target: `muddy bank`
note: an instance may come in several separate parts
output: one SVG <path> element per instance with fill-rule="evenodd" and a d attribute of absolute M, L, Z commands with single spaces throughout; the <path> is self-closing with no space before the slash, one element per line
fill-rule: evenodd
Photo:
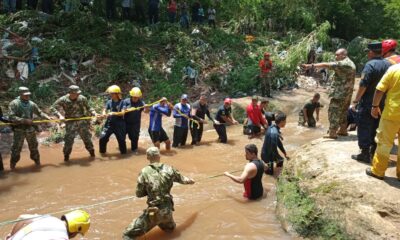
<path fill-rule="evenodd" d="M 352 160 L 350 155 L 358 152 L 357 137 L 353 134 L 348 137 L 341 137 L 336 141 L 332 140 L 318 139 L 301 147 L 293 156 L 292 160 L 288 162 L 278 185 L 278 214 L 286 230 L 311 238 L 321 237 L 325 239 L 400 239 L 400 181 L 397 180 L 395 171 L 396 159 L 393 155 L 384 181 L 377 180 L 366 175 L 365 170 L 368 165 Z"/>

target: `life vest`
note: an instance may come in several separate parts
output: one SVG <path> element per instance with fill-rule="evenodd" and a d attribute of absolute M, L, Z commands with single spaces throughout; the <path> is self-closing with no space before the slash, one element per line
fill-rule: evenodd
<path fill-rule="evenodd" d="M 393 55 L 389 57 L 385 58 L 385 59 L 391 63 L 393 65 L 400 63 L 400 55 L 394 54 L 396 55 Z"/>
<path fill-rule="evenodd" d="M 34 219 L 33 218 L 33 222 L 25 226 L 12 236 L 9 240 L 69 240 L 67 229 L 65 223 L 65 222 L 55 217 L 49 216 L 45 216 Z"/>

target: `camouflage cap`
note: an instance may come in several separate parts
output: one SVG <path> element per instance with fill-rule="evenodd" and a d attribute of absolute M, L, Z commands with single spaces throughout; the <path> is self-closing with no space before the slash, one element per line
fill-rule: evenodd
<path fill-rule="evenodd" d="M 69 93 L 75 93 L 80 94 L 81 92 L 80 88 L 78 88 L 80 87 L 76 85 L 72 85 L 67 89 L 69 89 Z"/>
<path fill-rule="evenodd" d="M 159 156 L 160 154 L 160 152 L 158 148 L 156 147 L 151 147 L 149 148 L 148 148 L 146 152 L 147 156 L 153 158 L 151 157 Z"/>
<path fill-rule="evenodd" d="M 22 95 L 26 96 L 27 95 L 31 95 L 31 91 L 30 93 L 29 88 L 25 87 L 19 87 L 18 90 L 19 94 Z"/>
<path fill-rule="evenodd" d="M 252 98 L 252 100 L 258 100 L 259 99 L 257 95 L 253 95 Z"/>

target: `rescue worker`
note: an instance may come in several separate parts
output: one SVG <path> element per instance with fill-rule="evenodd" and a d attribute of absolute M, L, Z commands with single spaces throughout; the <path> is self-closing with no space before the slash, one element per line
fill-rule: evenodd
<path fill-rule="evenodd" d="M 207 98 L 205 95 L 201 95 L 199 99 L 192 106 L 192 112 L 191 114 L 192 118 L 198 121 L 198 123 L 194 122 L 195 121 L 190 121 L 190 128 L 192 139 L 191 145 L 196 145 L 200 143 L 202 138 L 203 131 L 204 125 L 208 122 L 204 119 L 207 115 L 208 119 L 214 122 L 214 120 L 211 116 L 209 109 L 208 103 L 207 102 Z"/>
<path fill-rule="evenodd" d="M 56 101 L 51 107 L 51 111 L 61 120 L 76 118 L 88 117 L 89 116 L 95 117 L 98 115 L 93 108 L 89 106 L 87 98 L 81 95 L 81 91 L 79 87 L 80 86 L 72 85 L 68 87 L 69 93 L 63 96 Z M 92 135 L 90 131 L 90 118 L 89 120 L 69 121 L 65 121 L 66 131 L 64 141 L 64 146 L 63 150 L 64 156 L 64 161 L 68 163 L 74 142 L 76 136 L 78 133 L 91 157 L 95 157 L 95 152 L 92 140 Z M 64 112 L 64 116 L 59 112 L 60 108 Z"/>
<path fill-rule="evenodd" d="M 366 168 L 366 174 L 368 175 L 382 180 L 384 178 L 385 172 L 388 167 L 390 152 L 396 134 L 400 135 L 400 110 L 399 112 L 400 104 L 400 64 L 397 64 L 390 67 L 385 74 L 376 87 L 376 89 L 372 104 L 371 114 L 373 118 L 377 119 L 381 113 L 380 103 L 386 92 L 385 108 L 382 114 L 377 131 L 376 142 L 377 140 L 377 148 L 373 157 L 372 168 Z M 400 155 L 397 151 L 397 177 L 400 182 Z"/>
<path fill-rule="evenodd" d="M 139 135 L 140 135 L 141 121 L 141 117 L 143 110 L 146 114 L 149 111 L 144 102 L 141 98 L 142 98 L 142 93 L 139 87 L 133 87 L 129 93 L 130 94 L 130 98 L 125 99 L 125 106 L 127 109 L 132 108 L 139 108 L 138 110 L 130 111 L 126 112 L 124 117 L 126 124 L 126 132 L 131 142 L 131 151 L 137 154 Z"/>
<path fill-rule="evenodd" d="M 319 116 L 320 108 L 321 106 L 319 102 L 320 98 L 320 94 L 319 93 L 315 93 L 312 99 L 304 105 L 303 109 L 300 110 L 299 115 L 299 123 L 298 121 L 299 126 L 305 126 L 306 122 L 308 126 L 308 127 L 312 127 L 315 128 L 316 126 L 316 122 L 320 121 L 319 120 Z M 314 112 L 316 112 L 316 118 L 314 118 Z"/>
<path fill-rule="evenodd" d="M 139 239 L 139 237 L 150 231 L 153 227 L 158 226 L 164 231 L 171 232 L 175 229 L 176 225 L 173 218 L 174 205 L 173 201 L 173 197 L 170 192 L 174 182 L 177 182 L 183 184 L 194 184 L 193 180 L 180 174 L 179 171 L 168 165 L 160 162 L 160 153 L 158 147 L 151 147 L 146 150 L 147 158 L 150 162 L 150 164 L 142 169 L 137 180 L 136 195 L 139 198 L 147 196 L 147 200 L 148 208 L 143 211 L 142 215 L 133 221 L 126 229 L 123 234 L 123 239 L 126 240 Z"/>
<path fill-rule="evenodd" d="M 21 215 L 18 219 L 26 219 L 15 224 L 10 234 L 7 235 L 6 240 L 67 240 L 73 238 L 79 234 L 84 235 L 88 232 L 90 225 L 90 215 L 86 211 L 80 210 L 75 210 L 63 215 L 61 219 L 48 215 Z"/>
<path fill-rule="evenodd" d="M 184 93 L 181 97 L 180 102 L 175 105 L 173 109 L 173 116 L 175 119 L 172 147 L 176 148 L 179 146 L 184 146 L 186 143 L 189 127 L 189 118 L 191 118 L 191 107 L 189 103 L 188 102 L 188 95 Z"/>
<path fill-rule="evenodd" d="M 107 101 L 105 107 L 103 111 L 103 116 L 107 116 L 107 118 L 101 134 L 99 140 L 99 150 L 102 154 L 106 153 L 107 144 L 111 135 L 115 134 L 119 146 L 119 150 L 121 154 L 126 154 L 127 150 L 125 138 L 126 138 L 126 126 L 125 122 L 124 117 L 125 106 L 123 101 L 120 87 L 116 85 L 112 85 L 106 90 L 110 95 L 111 99 Z"/>
<path fill-rule="evenodd" d="M 27 141 L 30 152 L 30 158 L 34 161 L 37 166 L 40 166 L 40 155 L 38 149 L 38 143 L 36 133 L 37 128 L 33 124 L 33 118 L 34 114 L 42 118 L 49 120 L 51 119 L 48 115 L 42 112 L 36 104 L 32 101 L 30 101 L 30 97 L 31 93 L 27 87 L 19 87 L 19 97 L 11 102 L 10 101 L 9 108 L 9 119 L 13 124 L 13 132 L 14 132 L 12 145 L 11 150 L 10 169 L 14 170 L 18 161 L 20 160 L 20 153 L 23 147 L 24 139 Z"/>
<path fill-rule="evenodd" d="M 262 126 L 265 130 L 267 128 L 267 124 L 266 120 L 261 111 L 261 109 L 259 105 L 258 104 L 258 98 L 257 96 L 253 96 L 250 104 L 247 106 L 246 111 L 248 120 L 247 124 L 250 129 L 250 134 L 249 138 L 253 138 L 259 136 L 261 132 L 261 128 Z"/>
<path fill-rule="evenodd" d="M 328 110 L 329 127 L 328 134 L 323 137 L 326 138 L 336 139 L 338 135 L 344 136 L 348 136 L 347 127 L 347 110 L 350 105 L 354 87 L 356 68 L 354 64 L 347 55 L 348 54 L 346 49 L 340 48 L 335 53 L 335 62 L 331 62 L 312 64 L 305 64 L 301 65 L 306 69 L 314 68 L 327 68 L 335 71 L 335 76 L 334 81 L 332 82 L 330 95 L 330 102 Z"/>
<path fill-rule="evenodd" d="M 0 122 L 8 123 L 9 122 L 7 117 L 4 117 L 3 114 L 1 107 L 0 108 Z M 0 154 L 0 174 L 3 170 L 4 171 L 3 159 L 2 158 L 1 151 Z"/>
<path fill-rule="evenodd" d="M 282 142 L 282 138 L 280 130 L 286 126 L 286 115 L 282 112 L 277 112 L 275 115 L 275 124 L 268 128 L 265 134 L 261 155 L 261 159 L 267 164 L 267 168 L 266 173 L 270 175 L 274 175 L 274 162 L 276 162 L 276 168 L 282 168 L 283 164 L 284 158 L 279 154 L 278 149 L 283 153 L 285 158 L 288 159 L 287 154 Z"/>
<path fill-rule="evenodd" d="M 169 103 L 165 97 L 163 97 L 160 103 L 153 105 L 150 110 L 150 116 L 149 127 L 148 131 L 154 145 L 158 148 L 160 148 L 160 146 L 161 142 L 165 142 L 166 146 L 166 150 L 170 150 L 171 146 L 171 143 L 165 131 L 162 126 L 162 119 L 163 115 L 167 116 L 171 116 L 171 110 L 173 109 L 173 105 Z"/>
<path fill-rule="evenodd" d="M 368 58 L 369 60 L 364 67 L 361 77 L 359 88 L 353 103 L 358 112 L 357 116 L 358 124 L 357 132 L 359 149 L 360 148 L 362 153 L 355 155 L 351 155 L 352 159 L 366 163 L 370 163 L 371 159 L 375 152 L 377 146 L 375 142 L 376 130 L 379 124 L 379 119 L 376 119 L 371 116 L 371 110 L 374 92 L 378 83 L 391 64 L 387 61 L 383 59 L 381 55 L 382 51 L 382 42 L 368 43 Z M 383 109 L 383 101 L 381 104 L 381 109 Z"/>
<path fill-rule="evenodd" d="M 272 61 L 270 58 L 270 53 L 266 52 L 265 51 L 263 59 L 260 60 L 259 63 L 260 72 L 259 77 L 261 81 L 261 92 L 263 96 L 266 96 L 272 98 L 270 91 L 271 87 L 270 80 L 270 76 L 269 76 L 272 69 Z"/>
<path fill-rule="evenodd" d="M 258 155 L 258 150 L 255 144 L 247 144 L 245 147 L 245 158 L 249 161 L 246 165 L 241 175 L 239 176 L 235 176 L 227 172 L 223 174 L 231 179 L 235 182 L 244 184 L 244 191 L 243 196 L 248 199 L 253 200 L 257 199 L 263 196 L 263 190 L 262 179 L 264 171 L 264 163 L 258 158 L 257 153 Z"/>
<path fill-rule="evenodd" d="M 218 141 L 222 143 L 227 143 L 227 141 L 226 124 L 231 125 L 235 125 L 239 123 L 233 118 L 232 111 L 231 107 L 232 101 L 229 97 L 224 99 L 224 104 L 218 108 L 218 110 L 215 117 L 214 127 L 218 135 L 219 136 Z"/>

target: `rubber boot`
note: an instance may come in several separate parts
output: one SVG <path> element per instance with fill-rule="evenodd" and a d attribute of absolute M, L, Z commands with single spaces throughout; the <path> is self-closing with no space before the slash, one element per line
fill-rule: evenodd
<path fill-rule="evenodd" d="M 371 161 L 370 153 L 370 149 L 368 148 L 363 148 L 365 149 L 361 149 L 361 153 L 357 155 L 352 155 L 351 157 L 352 159 L 366 163 L 370 163 Z"/>
<path fill-rule="evenodd" d="M 327 134 L 322 137 L 324 138 L 333 139 L 337 139 L 337 130 L 333 129 L 329 129 L 331 130 L 328 130 Z"/>

